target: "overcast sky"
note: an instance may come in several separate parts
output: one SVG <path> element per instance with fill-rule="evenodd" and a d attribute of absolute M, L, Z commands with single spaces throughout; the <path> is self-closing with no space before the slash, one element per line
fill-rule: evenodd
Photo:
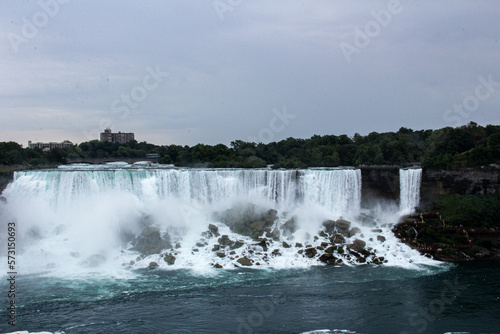
<path fill-rule="evenodd" d="M 183 145 L 229 143 L 236 139 L 270 142 L 290 137 L 307 138 L 315 134 L 345 134 L 396 131 L 402 126 L 418 130 L 461 125 L 473 121 L 483 125 L 500 124 L 500 2 L 488 0 L 339 1 L 247 0 L 158 0 L 138 1 L 48 0 L 36 1 L 2 0 L 0 4 L 0 141 L 16 141 L 26 146 L 28 141 L 60 141 L 67 139 L 76 143 L 98 138 L 98 133 L 108 126 L 115 132 L 134 132 L 137 140 L 160 144 L 179 144 Z"/>

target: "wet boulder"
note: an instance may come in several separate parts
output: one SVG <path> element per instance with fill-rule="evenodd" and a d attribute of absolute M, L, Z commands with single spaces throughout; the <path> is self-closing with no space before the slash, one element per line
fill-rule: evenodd
<path fill-rule="evenodd" d="M 325 228 L 326 233 L 330 234 L 330 235 L 334 233 L 336 230 L 336 226 L 337 226 L 335 221 L 331 220 L 327 220 L 322 223 L 322 224 Z"/>
<path fill-rule="evenodd" d="M 244 244 L 244 243 L 240 241 L 236 241 L 231 247 L 230 245 L 230 249 L 234 250 L 235 249 L 241 248 Z"/>
<path fill-rule="evenodd" d="M 361 230 L 357 227 L 355 227 L 351 229 L 348 233 L 348 237 L 351 237 L 361 232 Z"/>
<path fill-rule="evenodd" d="M 362 240 L 358 239 L 355 239 L 352 244 L 352 248 L 356 250 L 360 250 L 365 248 L 366 246 L 366 242 Z"/>
<path fill-rule="evenodd" d="M 251 237 L 255 240 L 266 233 L 271 233 L 271 228 L 277 218 L 277 211 L 272 209 L 266 211 L 253 204 L 249 205 L 241 205 L 216 214 L 215 218 L 228 225 L 232 232 Z"/>
<path fill-rule="evenodd" d="M 266 251 L 268 250 L 268 240 L 265 238 L 263 238 L 257 245 L 261 246 L 265 252 Z"/>
<path fill-rule="evenodd" d="M 209 231 L 213 234 L 212 235 L 216 236 L 216 237 L 220 235 L 218 231 L 218 227 L 213 224 L 209 224 L 208 227 Z"/>
<path fill-rule="evenodd" d="M 141 255 L 146 256 L 154 254 L 160 254 L 162 250 L 172 247 L 170 237 L 167 232 L 162 236 L 158 227 L 148 226 L 143 229 L 140 234 L 133 243 L 132 249 L 141 253 Z"/>
<path fill-rule="evenodd" d="M 346 220 L 340 219 L 335 222 L 336 224 L 336 228 L 340 231 L 345 231 L 349 230 L 350 226 L 351 226 L 351 222 Z"/>
<path fill-rule="evenodd" d="M 281 227 L 282 230 L 284 235 L 286 236 L 290 236 L 298 230 L 297 216 L 296 218 L 295 216 L 285 222 Z"/>
<path fill-rule="evenodd" d="M 240 258 L 237 261 L 240 265 L 245 266 L 252 266 L 252 261 L 245 256 Z"/>
<path fill-rule="evenodd" d="M 220 246 L 232 246 L 234 243 L 234 241 L 230 240 L 228 236 L 229 235 L 222 235 L 218 240 L 218 244 L 219 242 Z"/>
<path fill-rule="evenodd" d="M 345 238 L 342 234 L 338 234 L 338 233 L 334 235 L 329 239 L 331 243 L 336 244 L 341 244 L 345 242 Z"/>
<path fill-rule="evenodd" d="M 304 251 L 304 254 L 309 258 L 313 258 L 317 253 L 317 249 L 312 247 L 308 248 L 307 247 Z"/>
<path fill-rule="evenodd" d="M 168 254 L 167 253 L 163 259 L 168 265 L 173 265 L 175 263 L 176 259 L 176 257 L 171 253 Z"/>

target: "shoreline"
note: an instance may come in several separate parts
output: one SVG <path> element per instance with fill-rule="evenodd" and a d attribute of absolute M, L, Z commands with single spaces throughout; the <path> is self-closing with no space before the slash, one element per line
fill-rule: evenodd
<path fill-rule="evenodd" d="M 451 262 L 458 262 L 481 261 L 485 260 L 492 261 L 500 261 L 500 228 L 491 228 L 454 226 L 446 223 L 440 214 L 436 212 L 417 214 L 405 216 L 404 219 L 394 226 L 393 231 L 394 235 L 404 243 L 413 249 L 417 250 L 423 255 L 440 261 Z"/>

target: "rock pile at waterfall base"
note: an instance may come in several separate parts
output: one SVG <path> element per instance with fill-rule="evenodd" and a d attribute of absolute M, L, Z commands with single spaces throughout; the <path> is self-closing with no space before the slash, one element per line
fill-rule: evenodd
<path fill-rule="evenodd" d="M 200 234 L 199 239 L 190 241 L 193 245 L 192 249 L 188 250 L 192 254 L 213 254 L 210 264 L 216 268 L 249 267 L 261 266 L 272 263 L 276 258 L 284 256 L 288 257 L 288 261 L 308 261 L 311 265 L 315 261 L 328 265 L 338 265 L 346 263 L 355 264 L 381 264 L 388 261 L 377 255 L 375 251 L 367 246 L 360 229 L 347 220 L 343 219 L 324 221 L 319 230 L 314 234 L 310 233 L 305 242 L 296 242 L 294 233 L 298 231 L 299 227 L 296 216 L 287 220 L 278 218 L 276 210 L 258 208 L 254 205 L 229 209 L 215 215 L 220 220 L 216 223 L 208 224 L 206 230 Z M 174 250 L 170 236 L 166 233 L 162 234 L 158 228 L 150 226 L 143 229 L 138 237 L 133 240 L 133 246 L 130 250 L 139 252 L 136 262 L 141 261 L 149 256 L 148 260 L 156 263 L 147 267 L 155 268 L 161 264 L 175 267 L 186 250 L 183 246 L 182 238 L 175 240 L 176 245 Z M 386 238 L 377 238 L 378 242 L 384 243 Z M 383 230 L 372 229 L 372 233 L 379 233 Z M 132 260 L 130 265 L 136 264 Z M 374 235 L 370 240 L 376 239 Z"/>

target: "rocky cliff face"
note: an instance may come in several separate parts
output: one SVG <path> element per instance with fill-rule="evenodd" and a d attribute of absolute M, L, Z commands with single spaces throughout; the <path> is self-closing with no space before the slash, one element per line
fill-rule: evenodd
<path fill-rule="evenodd" d="M 370 204 L 371 200 L 376 199 L 384 199 L 392 201 L 397 201 L 399 197 L 399 168 L 361 168 L 362 182 L 362 205 L 366 206 Z"/>
<path fill-rule="evenodd" d="M 471 168 L 456 170 L 444 170 L 424 169 L 422 177 L 421 194 L 421 203 L 426 204 L 450 194 L 493 194 L 500 193 L 500 168 L 487 167 L 481 168 Z"/>
<path fill-rule="evenodd" d="M 0 172 L 0 195 L 3 191 L 12 180 L 13 180 L 14 174 L 13 172 Z"/>

